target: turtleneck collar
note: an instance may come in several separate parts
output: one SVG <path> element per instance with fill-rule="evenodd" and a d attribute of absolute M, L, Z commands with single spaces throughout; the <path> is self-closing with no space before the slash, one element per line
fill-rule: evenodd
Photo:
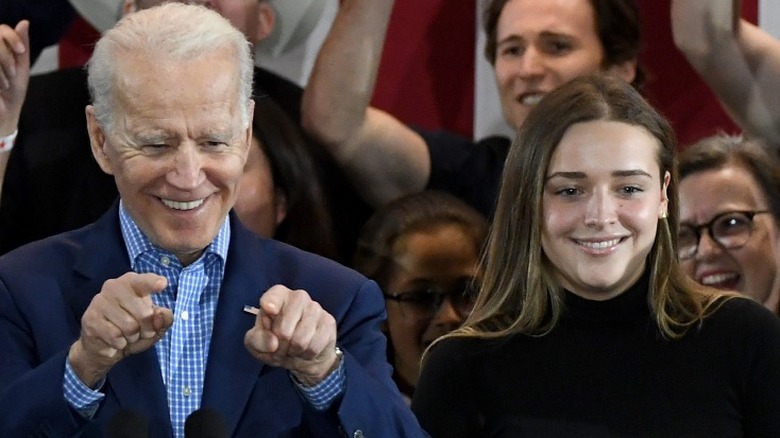
<path fill-rule="evenodd" d="M 637 282 L 624 292 L 613 298 L 602 301 L 591 300 L 583 298 L 567 290 L 564 291 L 565 310 L 560 323 L 568 326 L 599 327 L 623 327 L 646 323 L 650 315 L 648 302 L 649 280 L 649 270 L 646 270 Z"/>

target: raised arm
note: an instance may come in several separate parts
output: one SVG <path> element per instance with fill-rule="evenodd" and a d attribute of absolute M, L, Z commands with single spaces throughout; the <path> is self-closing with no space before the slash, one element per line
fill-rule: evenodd
<path fill-rule="evenodd" d="M 388 23 L 394 4 L 393 0 L 344 0 L 331 30 L 319 54 L 304 94 L 302 105 L 302 123 L 307 132 L 327 147 L 355 186 L 369 203 L 378 206 L 405 194 L 422 190 L 428 182 L 430 171 L 430 160 L 427 147 L 422 137 L 403 123 L 383 111 L 369 107 L 374 88 Z"/>
<path fill-rule="evenodd" d="M 745 20 L 740 19 L 740 0 L 673 0 L 671 12 L 674 42 L 718 97 L 726 109 L 746 132 L 764 137 L 773 142 L 780 142 L 780 41 Z"/>
<path fill-rule="evenodd" d="M 0 24 L 0 138 L 6 138 L 17 130 L 22 106 L 25 96 L 30 74 L 29 21 L 23 20 L 13 28 L 4 24 Z M 10 155 L 10 145 L 5 145 L 0 151 L 0 195 L 2 188 L 2 183 Z"/>

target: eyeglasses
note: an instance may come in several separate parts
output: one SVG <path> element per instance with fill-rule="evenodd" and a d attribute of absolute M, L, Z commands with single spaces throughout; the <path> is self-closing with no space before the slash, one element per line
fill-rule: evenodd
<path fill-rule="evenodd" d="M 753 219 L 756 215 L 770 212 L 762 209 L 761 211 L 730 211 L 719 214 L 707 223 L 698 225 L 681 224 L 678 233 L 678 258 L 683 260 L 692 258 L 697 252 L 702 230 L 706 228 L 710 237 L 724 248 L 729 249 L 739 248 L 747 242 L 753 230 Z"/>
<path fill-rule="evenodd" d="M 407 318 L 429 318 L 433 317 L 443 304 L 445 299 L 449 299 L 453 307 L 460 317 L 465 319 L 472 310 L 479 288 L 471 281 L 462 289 L 451 291 L 443 291 L 437 288 L 430 287 L 422 289 L 405 292 L 394 295 L 384 294 L 385 298 L 399 303 L 403 316 Z"/>

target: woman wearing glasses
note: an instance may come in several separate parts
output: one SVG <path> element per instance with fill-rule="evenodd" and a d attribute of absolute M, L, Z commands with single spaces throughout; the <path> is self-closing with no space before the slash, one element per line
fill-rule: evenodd
<path fill-rule="evenodd" d="M 681 153 L 679 161 L 680 183 L 680 221 L 678 251 L 681 265 L 687 274 L 701 284 L 723 289 L 739 291 L 753 298 L 774 312 L 779 312 L 780 292 L 780 229 L 778 225 L 780 218 L 780 159 L 775 151 L 759 139 L 745 140 L 740 137 L 720 135 L 701 140 Z"/>
<path fill-rule="evenodd" d="M 478 258 L 487 233 L 487 223 L 483 216 L 471 207 L 453 196 L 441 192 L 425 191 L 397 199 L 376 212 L 364 227 L 358 242 L 353 268 L 378 282 L 385 295 L 387 311 L 388 359 L 394 367 L 394 379 L 402 393 L 410 400 L 418 379 L 420 359 L 425 348 L 437 338 L 460 326 L 471 309 L 476 295 Z"/>
<path fill-rule="evenodd" d="M 481 288 L 473 309 L 462 327 L 439 339 L 427 352 L 411 407 L 423 427 L 434 437 L 777 437 L 780 426 L 780 320 L 762 306 L 735 293 L 705 287 L 687 278 L 679 267 L 674 240 L 678 223 L 677 178 L 674 163 L 675 137 L 668 123 L 633 89 L 623 81 L 601 77 L 577 78 L 552 92 L 531 110 L 508 154 L 499 197 L 486 251 Z"/>

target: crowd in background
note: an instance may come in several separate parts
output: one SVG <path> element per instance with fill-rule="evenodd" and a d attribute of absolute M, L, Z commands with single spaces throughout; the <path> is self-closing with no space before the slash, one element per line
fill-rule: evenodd
<path fill-rule="evenodd" d="M 240 171 L 214 159 L 212 148 L 241 142 L 195 135 L 210 117 L 210 94 L 224 76 L 211 71 L 209 86 L 200 76 L 170 67 L 182 90 L 165 87 L 167 76 L 140 85 L 170 98 L 161 101 L 149 92 L 133 95 L 137 83 L 96 63 L 30 76 L 30 67 L 43 46 L 56 42 L 77 14 L 70 8 L 39 10 L 22 0 L 0 7 L 0 245 L 0 311 L 1 345 L 19 357 L 0 368 L 0 407 L 10 404 L 11 391 L 58 350 L 47 344 L 37 351 L 36 326 L 18 298 L 27 286 L 15 286 L 17 267 L 34 255 L 67 257 L 66 249 L 37 253 L 66 233 L 114 215 L 126 243 L 132 231 L 179 258 L 184 268 L 209 256 L 175 251 L 187 220 L 165 222 L 176 232 L 164 234 L 155 225 L 165 210 L 198 211 L 201 201 L 139 202 L 147 192 L 172 192 L 167 186 L 211 187 L 225 208 L 218 224 L 239 222 L 257 237 L 276 240 L 352 268 L 376 284 L 385 306 L 375 328 L 387 337 L 382 356 L 392 368 L 392 396 L 407 402 L 423 430 L 435 437 L 547 434 L 566 436 L 774 436 L 780 428 L 780 119 L 780 42 L 742 17 L 738 1 L 673 0 L 665 3 L 677 57 L 682 53 L 731 119 L 714 114 L 706 134 L 693 140 L 674 131 L 685 123 L 668 116 L 651 92 L 664 88 L 642 57 L 652 44 L 643 33 L 643 3 L 632 0 L 485 0 L 481 21 L 486 41 L 484 55 L 493 69 L 500 110 L 512 134 L 473 139 L 456 132 L 407 124 L 399 115 L 372 105 L 397 0 L 343 0 L 304 87 L 256 64 L 237 73 L 251 88 Z M 352 326 L 348 305 L 317 289 L 317 280 L 306 277 L 284 293 L 309 292 L 300 299 L 318 322 L 334 317 L 339 327 L 306 334 L 322 344 L 315 353 L 267 353 L 269 337 L 285 342 L 266 301 L 246 339 L 246 348 L 255 359 L 289 370 L 295 384 L 335 385 L 324 406 L 359 406 L 346 385 L 384 385 L 383 378 L 348 380 L 340 373 L 381 373 L 376 354 L 343 330 L 369 330 L 368 324 Z M 255 50 L 272 40 L 276 27 L 285 25 L 274 0 L 195 0 L 226 18 Z M 161 103 L 179 111 L 177 95 L 201 105 L 164 118 L 186 117 L 187 134 L 206 145 L 189 155 L 164 132 L 134 132 L 137 120 L 154 119 Z M 80 336 L 65 359 L 65 378 L 103 388 L 108 371 L 87 382 L 83 364 L 95 364 L 88 347 L 98 305 L 83 306 Z M 180 313 L 175 290 L 171 298 L 155 298 L 154 349 L 169 348 Z M 116 0 L 119 27 L 157 8 L 161 0 Z M 137 167 L 136 155 L 149 159 L 176 153 L 160 182 L 137 188 L 155 166 Z M 117 409 L 117 400 L 83 402 L 66 390 L 65 400 L 85 419 L 100 417 L 100 402 Z M 173 435 L 182 437 L 184 417 L 198 407 L 169 394 Z M 237 225 L 220 225 L 197 247 L 212 248 Z M 156 51 L 123 47 L 116 52 L 143 65 Z M 423 434 L 398 405 L 401 435 Z M 166 275 L 168 286 L 144 285 L 154 295 L 184 281 Z M 194 58 L 176 61 L 198 67 L 198 49 L 181 42 Z M 317 274 L 331 267 L 301 258 Z M 18 432 L 30 424 L 9 422 L 0 425 Z M 227 428 L 236 433 L 249 425 L 238 420 Z M 79 242 L 79 234 L 65 234 L 64 241 Z M 119 364 L 137 351 L 123 349 Z M 352 366 L 353 348 L 361 371 Z M 354 429 L 347 419 L 338 427 Z"/>

